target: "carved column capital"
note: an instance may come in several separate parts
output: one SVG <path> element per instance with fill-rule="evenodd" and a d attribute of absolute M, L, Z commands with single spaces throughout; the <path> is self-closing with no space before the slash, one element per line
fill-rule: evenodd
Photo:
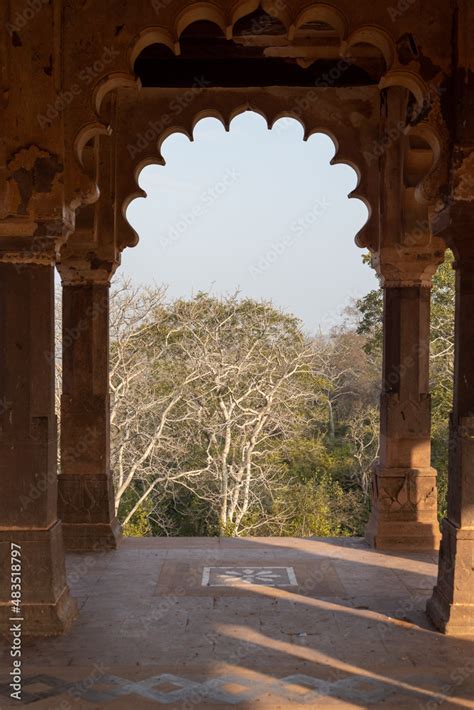
<path fill-rule="evenodd" d="M 33 224 L 26 220 L 22 226 L 21 219 L 14 222 L 10 220 L 0 220 L 0 263 L 5 263 L 39 265 L 46 265 L 50 266 L 56 263 L 61 248 L 66 242 L 69 235 L 74 229 L 74 221 L 62 218 L 56 221 L 37 222 Z"/>
<path fill-rule="evenodd" d="M 398 288 L 421 287 L 430 288 L 432 284 L 432 279 L 437 269 L 444 259 L 445 245 L 441 239 L 436 239 L 435 248 L 428 250 L 419 249 L 415 252 L 412 248 L 406 248 L 402 246 L 394 246 L 382 247 L 373 257 L 373 264 L 380 278 L 382 288 Z"/>
<path fill-rule="evenodd" d="M 87 255 L 82 258 L 66 259 L 60 260 L 57 264 L 57 268 L 60 275 L 63 286 L 86 285 L 94 284 L 99 285 L 110 285 L 112 277 L 118 265 L 118 262 L 104 261 L 90 255 Z"/>

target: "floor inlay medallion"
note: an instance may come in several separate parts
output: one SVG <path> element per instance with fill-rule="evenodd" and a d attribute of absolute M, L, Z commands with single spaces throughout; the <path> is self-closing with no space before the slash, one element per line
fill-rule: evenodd
<path fill-rule="evenodd" d="M 297 586 L 297 581 L 293 567 L 281 567 L 277 566 L 265 567 L 226 567 L 203 567 L 202 586 L 217 587 L 226 587 L 246 585 L 253 585 L 277 587 L 284 587 Z"/>

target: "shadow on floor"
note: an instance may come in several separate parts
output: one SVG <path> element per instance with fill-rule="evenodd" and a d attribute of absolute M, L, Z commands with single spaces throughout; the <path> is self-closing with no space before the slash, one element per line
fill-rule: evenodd
<path fill-rule="evenodd" d="M 23 702 L 37 708 L 145 708 L 161 705 L 180 709 L 231 707 L 245 708 L 338 707 L 474 708 L 474 644 L 472 639 L 446 637 L 434 630 L 423 611 L 437 577 L 435 553 L 383 553 L 369 548 L 362 539 L 229 538 L 128 538 L 115 552 L 68 556 L 68 577 L 81 612 L 72 631 L 64 637 L 25 642 Z M 0 689 L 1 707 L 9 707 L 7 684 Z"/>

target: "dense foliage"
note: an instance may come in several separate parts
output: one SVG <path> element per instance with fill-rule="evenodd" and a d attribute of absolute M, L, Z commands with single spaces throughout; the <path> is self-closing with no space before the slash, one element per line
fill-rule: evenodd
<path fill-rule="evenodd" d="M 382 293 L 377 289 L 348 306 L 345 322 L 326 335 L 307 336 L 297 318 L 283 313 L 270 304 L 232 296 L 220 300 L 203 293 L 192 299 L 168 302 L 162 290 L 137 291 L 124 284 L 114 292 L 111 358 L 113 457 L 117 509 L 128 535 L 309 535 L 328 536 L 361 534 L 368 515 L 371 473 L 378 454 L 378 409 L 382 348 Z M 447 471 L 447 437 L 452 385 L 454 285 L 450 254 L 435 276 L 432 301 L 431 370 L 433 424 L 433 464 L 440 473 L 440 511 L 444 509 Z"/>

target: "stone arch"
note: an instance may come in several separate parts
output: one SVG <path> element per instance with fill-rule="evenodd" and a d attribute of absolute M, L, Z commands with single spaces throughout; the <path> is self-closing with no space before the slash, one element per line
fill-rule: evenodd
<path fill-rule="evenodd" d="M 222 30 L 224 36 L 228 36 L 229 23 L 224 10 L 212 2 L 202 0 L 191 4 L 181 10 L 174 20 L 173 32 L 177 42 L 187 27 L 196 22 L 202 21 L 206 21 L 216 25 Z"/>
<path fill-rule="evenodd" d="M 383 382 L 397 372 L 399 390 L 387 389 L 382 398 L 383 454 L 374 481 L 374 514 L 367 532 L 369 540 L 381 548 L 433 549 L 437 544 L 436 483 L 429 456 L 429 403 L 426 337 L 429 321 L 427 288 L 448 239 L 457 255 L 458 291 L 455 390 L 451 443 L 457 453 L 451 460 L 448 517 L 444 524 L 438 584 L 428 610 L 438 628 L 464 634 L 474 630 L 474 614 L 469 601 L 472 588 L 472 440 L 474 428 L 473 311 L 474 247 L 470 237 L 473 213 L 473 130 L 466 119 L 473 101 L 472 50 L 465 34 L 474 21 L 472 2 L 423 3 L 417 8 L 387 8 L 383 3 L 342 0 L 172 0 L 142 3 L 54 0 L 39 12 L 17 13 L 25 22 L 2 43 L 4 100 L 2 106 L 2 263 L 5 286 L 0 296 L 5 319 L 2 352 L 12 369 L 12 376 L 2 378 L 1 400 L 15 402 L 15 412 L 3 411 L 7 484 L 13 491 L 20 468 L 23 487 L 45 485 L 33 511 L 17 505 L 5 508 L 13 540 L 24 546 L 27 573 L 35 574 L 38 556 L 47 572 L 24 600 L 28 629 L 50 632 L 64 628 L 73 615 L 64 575 L 60 518 L 69 528 L 70 541 L 97 550 L 96 540 L 114 547 L 114 522 L 107 510 L 110 471 L 107 465 L 107 416 L 90 417 L 92 410 L 108 412 L 105 338 L 95 336 L 108 328 L 103 317 L 99 329 L 89 320 L 90 339 L 80 343 L 68 374 L 70 384 L 78 371 L 89 378 L 84 391 L 74 393 L 75 433 L 82 437 L 84 421 L 100 432 L 104 444 L 93 453 L 93 490 L 80 474 L 85 462 L 66 472 L 62 512 L 57 515 L 54 467 L 55 427 L 53 392 L 54 374 L 52 272 L 54 262 L 61 264 L 68 295 L 79 285 L 91 291 L 85 301 L 75 300 L 74 312 L 98 314 L 95 305 L 107 303 L 107 284 L 123 248 L 135 242 L 121 210 L 129 198 L 141 194 L 134 171 L 158 160 L 165 135 L 180 129 L 192 138 L 195 123 L 204 115 L 221 116 L 225 126 L 242 110 L 259 109 L 271 126 L 281 115 L 299 119 L 307 137 L 317 130 L 338 138 L 338 151 L 333 162 L 346 162 L 359 172 L 359 185 L 352 195 L 367 200 L 377 219 L 370 220 L 356 241 L 372 249 L 388 298 L 384 325 L 389 356 L 385 358 Z M 139 107 L 151 97 L 139 89 L 132 62 L 149 44 L 161 44 L 172 57 L 179 52 L 179 38 L 191 22 L 213 22 L 230 39 L 238 33 L 235 23 L 247 13 L 256 18 L 271 14 L 278 46 L 254 35 L 254 47 L 260 43 L 261 54 L 299 63 L 304 70 L 322 59 L 311 78 L 321 77 L 325 64 L 333 68 L 346 51 L 370 69 L 348 75 L 327 93 L 320 81 L 312 104 L 296 112 L 262 71 L 258 93 L 241 52 L 232 48 L 243 89 L 228 101 L 220 83 L 213 99 L 208 94 L 161 129 L 145 150 L 128 155 L 120 141 L 143 129 L 138 121 L 131 128 L 115 119 L 124 93 Z M 341 98 L 344 117 L 321 117 L 320 105 L 330 105 L 329 95 Z M 19 381 L 39 383 L 37 397 L 16 397 Z M 42 450 L 22 451 L 41 422 Z M 82 370 L 86 347 L 99 366 Z M 20 4 L 5 3 L 5 19 L 12 19 Z M 205 33 L 196 32 L 200 51 L 206 50 Z M 363 147 L 375 142 L 371 160 L 365 159 Z M 93 499 L 105 506 L 82 506 L 76 502 Z M 304 81 L 287 82 L 286 87 L 300 91 Z M 152 73 L 150 86 L 167 85 Z M 160 114 L 149 101 L 147 117 Z M 86 204 L 75 223 L 72 212 Z M 19 318 L 19 303 L 24 313 L 40 317 Z M 369 111 L 378 103 L 378 122 Z M 98 382 L 104 396 L 94 399 Z M 413 241 L 412 222 L 420 227 Z M 81 439 L 72 437 L 67 445 L 75 446 Z M 44 442 L 52 456 L 43 457 Z M 449 92 L 441 102 L 439 88 Z M 6 594 L 0 607 L 8 611 Z M 17 357 L 20 342 L 25 357 Z M 435 230 L 432 215 L 440 216 Z"/>
<path fill-rule="evenodd" d="M 135 62 L 139 55 L 149 46 L 155 44 L 160 44 L 170 49 L 175 54 L 179 54 L 179 44 L 174 40 L 172 35 L 167 29 L 160 27 L 149 27 L 140 32 L 139 36 L 135 40 L 129 51 L 130 60 L 130 69 L 133 73 Z"/>
<path fill-rule="evenodd" d="M 396 63 L 395 42 L 388 31 L 376 26 L 363 25 L 350 31 L 350 20 L 331 3 L 316 3 L 302 9 L 296 17 L 291 18 L 281 10 L 278 1 L 238 0 L 225 12 L 220 2 L 215 1 L 195 2 L 178 12 L 170 6 L 164 14 L 163 26 L 149 25 L 133 33 L 121 52 L 115 66 L 111 66 L 108 72 L 101 76 L 81 99 L 81 106 L 76 104 L 67 110 L 68 124 L 73 126 L 66 137 L 66 148 L 73 151 L 76 159 L 72 164 L 67 166 L 66 185 L 66 201 L 73 210 L 82 203 L 88 203 L 97 198 L 97 189 L 82 168 L 82 150 L 91 138 L 108 132 L 111 122 L 105 117 L 103 108 L 107 98 L 124 89 L 137 86 L 137 78 L 133 71 L 133 63 L 143 50 L 153 44 L 161 44 L 175 54 L 179 54 L 179 36 L 191 23 L 203 20 L 215 23 L 224 33 L 227 38 L 231 38 L 233 25 L 242 17 L 260 7 L 285 23 L 291 36 L 307 21 L 318 21 L 326 22 L 336 29 L 341 39 L 341 55 L 345 56 L 356 44 L 367 44 L 376 48 L 381 54 L 388 70 L 381 78 L 379 88 L 384 89 L 394 86 L 405 86 L 415 97 L 420 115 L 427 103 L 429 95 L 429 88 L 416 68 L 399 69 Z"/>
<path fill-rule="evenodd" d="M 288 35 L 290 40 L 294 39 L 296 33 L 301 27 L 310 22 L 323 22 L 331 26 L 337 33 L 342 40 L 346 36 L 348 25 L 347 19 L 341 11 L 333 5 L 325 3 L 317 3 L 302 10 L 296 18 L 290 27 Z"/>
<path fill-rule="evenodd" d="M 292 19 L 291 13 L 288 10 L 288 3 L 284 2 L 281 0 L 261 0 L 261 5 L 264 11 L 269 15 L 278 19 L 288 30 L 290 26 Z"/>
<path fill-rule="evenodd" d="M 238 116 L 248 111 L 259 114 L 265 121 L 270 131 L 277 121 L 284 118 L 295 120 L 303 127 L 303 140 L 307 141 L 313 134 L 322 133 L 331 139 L 336 153 L 329 163 L 333 165 L 347 164 L 354 170 L 357 178 L 357 187 L 347 196 L 351 199 L 358 199 L 365 205 L 368 211 L 367 219 L 355 239 L 355 243 L 362 248 L 371 244 L 371 240 L 366 240 L 362 236 L 370 222 L 373 209 L 370 192 L 370 182 L 367 178 L 362 153 L 353 148 L 347 139 L 339 140 L 329 123 L 319 122 L 311 124 L 288 110 L 271 111 L 256 100 L 245 104 L 240 103 L 228 107 L 227 111 L 211 106 L 189 114 L 186 123 L 173 125 L 163 130 L 144 156 L 130 167 L 130 177 L 124 184 L 128 185 L 128 192 L 120 196 L 121 227 L 118 241 L 120 249 L 136 246 L 139 240 L 138 235 L 128 221 L 126 213 L 129 206 L 136 198 L 145 198 L 146 194 L 139 184 L 139 176 L 144 168 L 154 164 L 163 166 L 166 162 L 161 151 L 161 147 L 168 137 L 176 133 L 184 134 L 192 143 L 194 139 L 194 131 L 198 123 L 206 118 L 215 118 L 222 124 L 225 130 L 229 131 L 232 121 Z"/>
<path fill-rule="evenodd" d="M 231 30 L 238 21 L 246 16 L 257 10 L 260 4 L 260 0 L 243 0 L 235 3 L 233 8 L 230 14 L 230 26 Z"/>
<path fill-rule="evenodd" d="M 294 111 L 289 110 L 287 111 L 283 111 L 275 115 L 268 126 L 269 129 L 272 130 L 277 122 L 283 119 L 290 119 L 294 120 L 298 122 L 302 128 L 304 132 L 304 140 L 307 140 L 306 133 L 306 126 L 299 113 Z"/>
<path fill-rule="evenodd" d="M 417 103 L 418 113 L 421 114 L 423 110 L 423 107 L 427 105 L 430 94 L 429 88 L 420 74 L 414 71 L 394 69 L 388 71 L 382 78 L 379 84 L 379 89 L 386 89 L 397 86 L 406 88 L 414 96 Z"/>
<path fill-rule="evenodd" d="M 359 28 L 352 32 L 342 44 L 342 52 L 346 57 L 349 53 L 351 48 L 359 44 L 366 44 L 371 45 L 380 51 L 385 61 L 386 67 L 390 71 L 396 59 L 396 50 L 395 43 L 390 35 L 383 29 L 379 27 L 367 25 Z"/>
<path fill-rule="evenodd" d="M 424 204 L 428 204 L 436 198 L 437 194 L 433 194 L 433 189 L 432 179 L 442 167 L 441 159 L 443 146 L 441 138 L 429 124 L 425 122 L 409 128 L 407 132 L 409 143 L 409 148 L 407 152 L 407 165 L 412 168 L 412 183 L 415 188 L 416 197 L 419 202 Z"/>

